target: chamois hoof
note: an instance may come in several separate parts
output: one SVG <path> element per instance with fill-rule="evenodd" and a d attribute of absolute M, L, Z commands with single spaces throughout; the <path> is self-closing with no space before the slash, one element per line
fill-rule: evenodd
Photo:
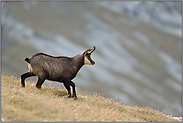
<path fill-rule="evenodd" d="M 25 88 L 25 85 L 21 85 L 21 87 Z"/>
<path fill-rule="evenodd" d="M 37 85 L 36 84 L 36 87 L 39 91 L 41 88 L 41 87 Z"/>
<path fill-rule="evenodd" d="M 68 98 L 72 98 L 71 94 L 70 96 L 69 94 Z"/>
<path fill-rule="evenodd" d="M 75 93 L 74 95 L 72 95 L 74 98 L 74 100 L 77 100 L 77 97 Z"/>
<path fill-rule="evenodd" d="M 69 94 L 68 98 L 74 98 L 74 100 L 77 100 L 77 96 L 73 95 L 72 96 L 70 95 Z"/>

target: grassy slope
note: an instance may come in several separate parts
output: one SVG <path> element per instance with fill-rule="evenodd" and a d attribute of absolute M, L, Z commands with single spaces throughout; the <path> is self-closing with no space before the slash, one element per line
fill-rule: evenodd
<path fill-rule="evenodd" d="M 71 98 L 67 98 L 67 93 L 66 91 L 56 87 L 45 86 L 43 85 L 41 90 L 36 89 L 35 83 L 27 82 L 26 84 L 26 88 L 21 88 L 20 84 L 20 80 L 18 80 L 14 77 L 10 77 L 3 74 L 1 74 L 1 121 L 12 122 L 20 122 L 27 121 L 31 122 L 40 121 L 38 122 L 45 121 L 53 122 L 57 121 L 61 122 L 66 121 L 91 121 L 122 122 L 160 122 L 158 121 L 165 122 L 178 122 L 178 121 L 156 110 L 149 108 L 144 108 L 136 106 L 132 107 L 121 103 L 111 99 L 102 97 L 98 95 L 88 95 L 84 94 L 78 95 L 78 100 L 74 100 Z"/>

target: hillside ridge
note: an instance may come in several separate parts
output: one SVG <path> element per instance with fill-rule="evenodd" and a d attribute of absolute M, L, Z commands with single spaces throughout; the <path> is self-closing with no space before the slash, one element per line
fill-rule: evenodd
<path fill-rule="evenodd" d="M 146 107 L 130 106 L 114 100 L 109 98 L 106 98 L 96 94 L 89 95 L 87 94 L 78 94 L 78 100 L 74 100 L 71 98 L 67 98 L 67 94 L 66 90 L 61 88 L 48 86 L 43 85 L 41 90 L 36 89 L 35 85 L 36 84 L 30 81 L 26 81 L 26 87 L 22 88 L 20 85 L 20 80 L 12 76 L 8 76 L 4 74 L 1 74 L 1 121 L 4 122 L 45 122 L 43 121 L 52 122 L 66 122 L 70 121 L 74 122 L 78 121 L 83 122 L 91 121 L 96 122 L 96 121 L 109 122 L 180 122 L 171 116 L 169 116 L 157 110 L 150 108 Z"/>

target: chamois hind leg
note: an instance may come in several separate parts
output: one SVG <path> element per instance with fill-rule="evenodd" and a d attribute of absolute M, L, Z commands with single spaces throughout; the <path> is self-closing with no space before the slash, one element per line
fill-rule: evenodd
<path fill-rule="evenodd" d="M 31 72 L 28 72 L 21 75 L 21 86 L 24 87 L 25 87 L 25 79 L 28 77 L 35 76 L 35 74 Z"/>
<path fill-rule="evenodd" d="M 38 77 L 38 81 L 36 85 L 37 89 L 40 89 L 45 80 L 45 78 L 42 78 Z"/>
<path fill-rule="evenodd" d="M 64 85 L 68 92 L 69 96 L 67 97 L 71 98 L 71 93 L 69 84 L 67 82 L 63 82 Z"/>

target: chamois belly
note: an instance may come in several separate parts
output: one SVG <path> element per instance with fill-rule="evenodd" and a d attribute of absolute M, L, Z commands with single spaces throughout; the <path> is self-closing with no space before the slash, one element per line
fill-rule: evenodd
<path fill-rule="evenodd" d="M 71 80 L 77 75 L 71 71 L 65 70 L 61 70 L 59 71 L 52 71 L 48 72 L 49 74 L 48 73 L 48 78 L 46 79 L 53 81 L 63 82 L 64 81 Z"/>

